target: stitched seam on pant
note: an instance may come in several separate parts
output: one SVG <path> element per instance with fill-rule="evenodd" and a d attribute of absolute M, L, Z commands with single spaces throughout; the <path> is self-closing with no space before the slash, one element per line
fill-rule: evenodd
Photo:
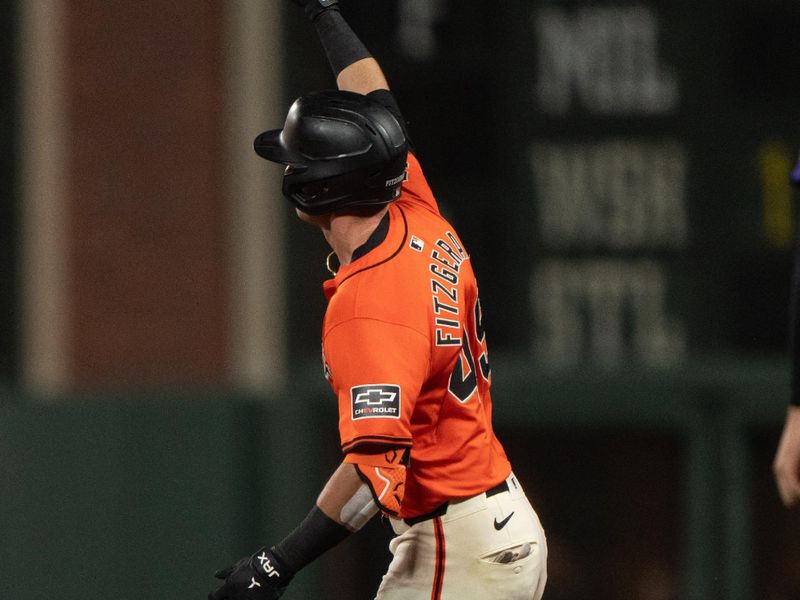
<path fill-rule="evenodd" d="M 436 563 L 435 567 L 431 600 L 441 600 L 446 554 L 445 541 L 441 517 L 435 517 L 433 521 L 435 535 L 436 551 Z"/>

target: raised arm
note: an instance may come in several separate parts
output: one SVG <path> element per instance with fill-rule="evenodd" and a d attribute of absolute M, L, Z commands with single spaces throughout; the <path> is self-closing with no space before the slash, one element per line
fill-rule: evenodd
<path fill-rule="evenodd" d="M 380 66 L 349 26 L 339 11 L 338 0 L 291 0 L 296 4 L 303 5 L 306 14 L 315 27 L 332 69 L 340 90 L 357 92 L 365 95 L 376 90 L 390 89 Z"/>

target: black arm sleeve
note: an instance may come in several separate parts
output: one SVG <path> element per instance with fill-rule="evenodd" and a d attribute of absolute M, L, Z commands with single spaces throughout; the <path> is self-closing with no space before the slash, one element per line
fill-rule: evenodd
<path fill-rule="evenodd" d="M 328 517 L 315 505 L 300 525 L 285 538 L 271 549 L 277 558 L 294 574 L 328 550 L 332 548 L 348 537 L 351 533 L 348 529 Z"/>
<path fill-rule="evenodd" d="M 327 10 L 320 14 L 313 22 L 322 45 L 334 74 L 337 77 L 341 71 L 360 60 L 371 57 L 370 53 L 358 37 L 353 31 L 338 10 Z"/>

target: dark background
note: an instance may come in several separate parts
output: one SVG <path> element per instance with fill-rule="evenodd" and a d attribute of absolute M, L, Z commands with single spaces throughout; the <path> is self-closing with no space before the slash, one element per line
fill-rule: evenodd
<path fill-rule="evenodd" d="M 794 204 L 778 207 L 779 231 L 768 230 L 763 152 L 770 147 L 790 167 L 797 157 L 799 81 L 790 75 L 800 60 L 800 5 L 792 1 L 746 2 L 653 1 L 633 4 L 595 1 L 473 3 L 433 2 L 418 13 L 428 18 L 436 50 L 424 58 L 409 56 L 398 40 L 398 21 L 408 3 L 355 0 L 345 5 L 345 14 L 382 65 L 409 124 L 416 151 L 441 206 L 468 247 L 479 281 L 494 360 L 497 413 L 515 420 L 501 392 L 510 378 L 523 390 L 514 401 L 533 405 L 531 427 L 497 423 L 498 431 L 548 530 L 550 583 L 546 599 L 797 598 L 797 517 L 781 509 L 769 471 L 787 390 L 785 369 L 760 373 L 772 391 L 763 386 L 755 396 L 753 414 L 734 399 L 750 362 L 786 356 Z M 608 141 L 679 145 L 685 157 L 684 207 L 688 232 L 684 244 L 633 244 L 622 249 L 599 243 L 554 248 L 541 238 L 538 189 L 529 168 L 531 143 L 593 144 Z M 679 97 L 672 109 L 655 115 L 632 111 L 599 115 L 575 96 L 566 114 L 548 114 L 531 92 L 539 74 L 533 16 L 551 7 L 570 20 L 596 7 L 642 8 L 658 19 L 657 61 L 674 79 Z M 535 303 L 531 280 L 538 264 L 553 259 L 579 265 L 599 259 L 629 266 L 643 260 L 657 264 L 665 276 L 667 316 L 683 328 L 685 346 L 675 355 L 654 361 L 635 350 L 630 314 L 623 318 L 623 352 L 608 364 L 584 348 L 564 364 L 552 364 L 537 353 Z M 293 355 L 299 363 L 316 361 L 318 325 L 325 309 L 317 278 L 324 278 L 325 243 L 300 223 L 291 222 L 291 269 L 315 275 L 292 278 L 293 299 Z M 331 578 L 350 558 L 354 571 L 338 579 L 355 590 L 345 596 L 367 597 L 375 584 L 387 559 L 385 531 L 374 523 L 370 535 L 349 542 L 330 562 Z M 334 85 L 315 39 L 309 40 L 303 19 L 289 19 L 289 42 L 303 54 L 320 56 L 303 70 L 289 68 L 287 105 L 302 92 Z M 587 384 L 570 394 L 563 382 L 577 377 Z M 553 424 L 534 409 L 551 402 Z M 578 314 L 586 330 L 593 324 L 584 307 Z M 780 194 L 791 195 L 785 165 Z M 738 528 L 730 523 L 748 513 L 753 520 Z"/>
<path fill-rule="evenodd" d="M 492 356 L 497 431 L 547 530 L 550 552 L 547 600 L 792 600 L 800 597 L 800 522 L 778 502 L 770 469 L 788 396 L 787 315 L 795 204 L 773 206 L 764 199 L 790 197 L 788 171 L 798 155 L 799 125 L 800 4 L 793 0 L 650 0 L 636 4 L 582 0 L 478 2 L 346 0 L 343 11 L 383 66 L 407 119 L 419 157 L 438 200 L 468 248 L 479 280 Z M 216 390 L 207 397 L 122 393 L 122 398 L 73 398 L 53 408 L 19 389 L 19 195 L 16 188 L 15 13 L 12 2 L 0 4 L 0 273 L 0 376 L 7 385 L 0 407 L 0 491 L 0 599 L 23 600 L 43 598 L 30 575 L 43 575 L 42 587 L 63 598 L 203 597 L 223 547 L 231 558 L 282 537 L 303 515 L 339 459 L 333 404 L 321 378 L 319 343 L 327 248 L 321 236 L 287 211 L 291 388 L 278 399 Z M 644 148 L 678 147 L 685 161 L 686 240 L 645 240 L 621 248 L 606 240 L 552 244 L 542 226 L 543 193 L 531 171 L 532 148 L 606 148 L 613 141 Z M 541 75 L 535 19 L 549 9 L 571 24 L 603 8 L 622 8 L 658 22 L 656 62 L 679 92 L 673 107 L 665 111 L 593 110 L 575 90 L 566 113 L 548 113 L 532 92 Z M 299 576 L 285 598 L 371 598 L 388 561 L 388 531 L 378 519 Z M 593 306 L 586 294 L 604 280 L 586 274 L 600 264 L 633 278 L 642 264 L 654 266 L 664 287 L 652 303 L 669 317 L 661 327 L 683 343 L 669 351 L 641 349 L 631 297 L 627 295 L 617 331 L 622 343 L 606 355 L 588 340 L 617 305 L 602 294 Z M 286 10 L 286 107 L 301 93 L 334 85 L 325 59 L 301 14 Z M 577 324 L 558 359 L 544 351 L 536 338 L 552 324 L 541 316 L 539 267 L 554 264 L 571 278 L 569 323 Z M 415 23 L 430 34 L 430 53 L 418 55 L 399 41 L 399 24 Z M 642 173 L 630 171 L 615 183 L 629 184 Z"/>
<path fill-rule="evenodd" d="M 537 79 L 537 45 L 532 16 L 552 7 L 571 20 L 583 10 L 619 6 L 612 2 L 505 2 L 501 11 L 489 3 L 433 2 L 419 13 L 432 15 L 430 29 L 436 45 L 430 57 L 410 58 L 398 41 L 402 3 L 354 1 L 346 5 L 346 15 L 382 64 L 410 126 L 417 153 L 441 205 L 466 242 L 478 275 L 494 351 L 530 357 L 536 362 L 531 275 L 542 260 L 554 258 L 575 263 L 603 257 L 626 264 L 641 258 L 656 261 L 667 277 L 666 312 L 685 327 L 686 350 L 669 365 L 707 354 L 782 354 L 785 350 L 791 238 L 771 238 L 765 233 L 764 186 L 759 156 L 765 145 L 779 148 L 786 161 L 795 161 L 798 130 L 798 80 L 791 75 L 800 53 L 794 27 L 800 19 L 800 7 L 792 2 L 652 2 L 622 6 L 642 7 L 657 17 L 657 61 L 673 76 L 680 95 L 673 110 L 649 115 L 632 110 L 600 115 L 583 105 L 577 93 L 566 115 L 547 114 L 531 92 Z M 555 249 L 542 240 L 537 209 L 539 191 L 528 168 L 532 143 L 598 144 L 609 141 L 678 145 L 685 154 L 686 179 L 682 205 L 686 213 L 687 239 L 680 247 L 640 244 L 618 250 L 600 242 Z M 288 101 L 305 91 L 334 85 L 317 43 L 299 19 L 289 19 L 290 45 L 317 59 L 305 61 L 304 69 L 288 69 Z M 314 276 L 293 278 L 292 297 L 305 299 L 292 320 L 298 360 L 317 350 L 300 341 L 314 338 L 325 305 Z M 324 243 L 292 221 L 292 242 L 291 269 L 324 276 Z M 643 360 L 634 351 L 627 351 L 612 367 Z M 784 228 L 794 230 L 792 206 L 780 213 Z"/>

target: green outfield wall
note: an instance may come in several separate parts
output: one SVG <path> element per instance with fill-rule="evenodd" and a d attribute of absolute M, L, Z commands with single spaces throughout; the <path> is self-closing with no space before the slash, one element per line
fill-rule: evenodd
<path fill-rule="evenodd" d="M 335 404 L 326 388 L 309 380 L 279 398 L 218 394 L 156 393 L 122 397 L 67 398 L 48 402 L 6 390 L 0 401 L 0 596 L 4 600 L 36 600 L 49 597 L 72 600 L 205 598 L 214 570 L 286 534 L 305 513 L 338 459 Z M 551 373 L 527 370 L 514 362 L 495 359 L 495 423 L 514 464 L 546 526 L 550 543 L 550 590 L 545 597 L 577 600 L 593 588 L 593 598 L 645 598 L 656 589 L 670 589 L 680 598 L 703 600 L 762 600 L 762 587 L 791 576 L 763 562 L 784 547 L 791 514 L 781 511 L 767 471 L 785 409 L 787 367 L 783 361 L 717 360 L 670 372 L 651 371 Z M 378 519 L 299 576 L 285 598 L 370 598 L 388 559 L 388 531 Z"/>

